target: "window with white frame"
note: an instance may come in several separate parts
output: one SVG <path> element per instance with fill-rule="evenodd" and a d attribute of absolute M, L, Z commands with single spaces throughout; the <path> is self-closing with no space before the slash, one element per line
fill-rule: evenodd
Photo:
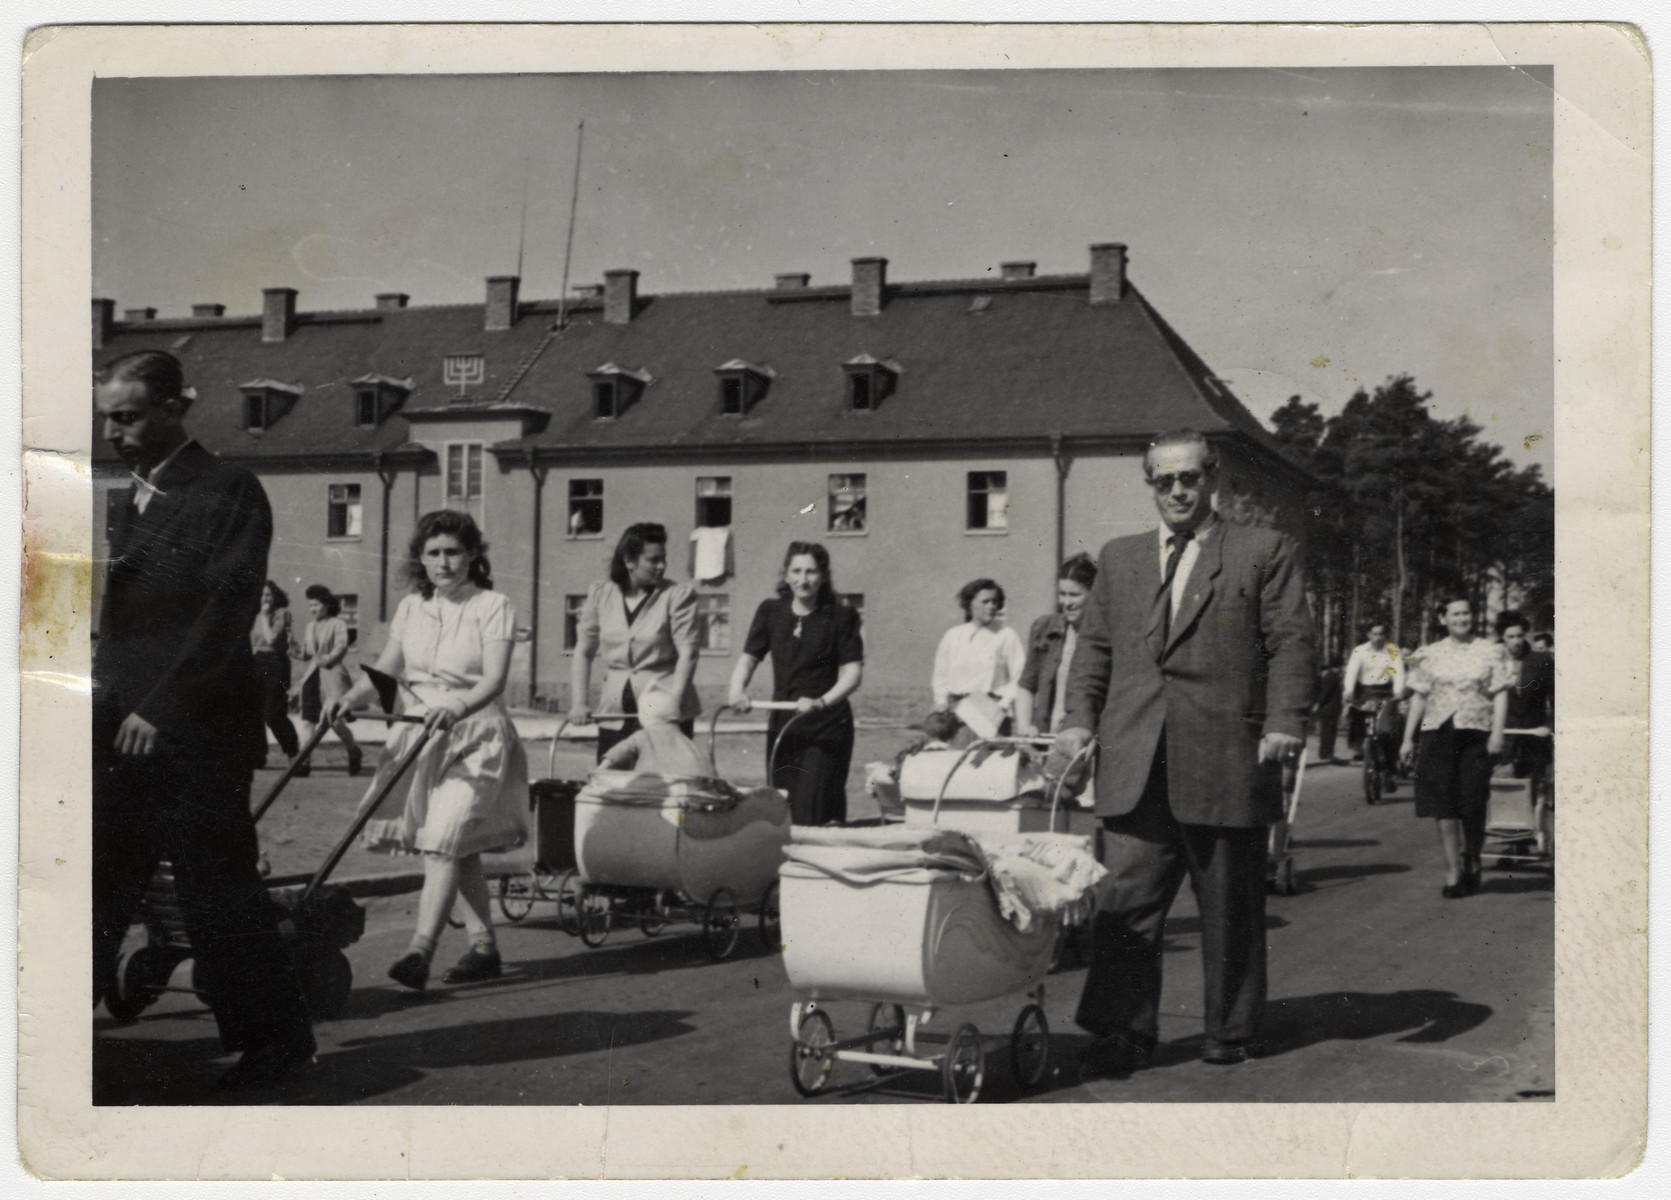
<path fill-rule="evenodd" d="M 863 532 L 867 527 L 866 474 L 831 474 L 829 478 L 828 505 L 828 531 L 833 532 Z"/>
<path fill-rule="evenodd" d="M 328 488 L 328 515 L 327 536 L 334 539 L 357 538 L 361 537 L 362 519 L 361 488 L 359 484 L 330 484 Z"/>
<path fill-rule="evenodd" d="M 729 654 L 731 647 L 731 625 L 729 595 L 725 593 L 698 593 L 698 615 L 701 631 L 700 651 L 718 654 Z"/>
<path fill-rule="evenodd" d="M 1008 526 L 1007 472 L 1003 471 L 972 471 L 967 474 L 966 524 L 967 530 L 1004 531 Z"/>
<path fill-rule="evenodd" d="M 727 476 L 696 477 L 696 526 L 711 528 L 729 527 L 732 523 L 732 478 Z"/>
<path fill-rule="evenodd" d="M 446 444 L 445 467 L 446 498 L 449 502 L 480 499 L 482 492 L 482 474 L 483 444 L 479 442 L 458 442 Z"/>
<path fill-rule="evenodd" d="M 568 486 L 568 508 L 567 531 L 569 538 L 601 537 L 603 532 L 604 502 L 604 482 L 600 479 L 570 479 Z"/>

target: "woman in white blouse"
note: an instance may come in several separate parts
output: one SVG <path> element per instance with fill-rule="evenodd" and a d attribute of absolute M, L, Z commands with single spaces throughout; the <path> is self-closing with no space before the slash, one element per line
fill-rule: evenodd
<path fill-rule="evenodd" d="M 1448 636 L 1422 648 L 1409 658 L 1405 687 L 1412 694 L 1400 755 L 1405 761 L 1416 760 L 1415 815 L 1436 820 L 1445 862 L 1444 898 L 1463 898 L 1478 888 L 1493 763 L 1503 752 L 1509 690 L 1518 676 L 1502 645 L 1474 636 L 1470 601 L 1459 598 L 1446 601 L 1437 614 Z M 1416 731 L 1422 733 L 1419 757 L 1415 751 Z"/>
<path fill-rule="evenodd" d="M 994 701 L 1006 714 L 1013 715 L 1017 688 L 1025 666 L 1026 652 L 1018 635 L 1002 622 L 1005 594 L 1001 586 L 991 579 L 981 578 L 964 585 L 957 596 L 967 621 L 948 630 L 941 640 L 935 658 L 932 681 L 934 712 L 952 711 L 965 696 L 978 695 Z"/>
<path fill-rule="evenodd" d="M 515 633 L 515 609 L 505 594 L 494 591 L 480 531 L 469 515 L 445 509 L 422 516 L 410 545 L 407 573 L 416 590 L 397 607 L 377 670 L 403 679 L 407 714 L 424 716 L 424 725 L 393 725 L 366 798 L 374 796 L 425 728 L 433 733 L 414 764 L 402 816 L 369 824 L 367 837 L 376 848 L 424 854 L 424 882 L 418 905 L 417 926 L 408 952 L 391 967 L 389 977 L 416 991 L 425 988 L 438 939 L 457 898 L 462 898 L 469 948 L 443 981 L 462 984 L 496 978 L 501 971 L 480 854 L 513 848 L 525 841 L 529 788 L 526 754 L 502 701 Z M 335 701 L 327 717 L 373 699 L 374 686 L 364 678 Z"/>
<path fill-rule="evenodd" d="M 636 713 L 637 698 L 656 686 L 679 699 L 679 726 L 689 738 L 701 708 L 693 682 L 700 640 L 696 593 L 691 587 L 666 580 L 667 533 L 661 524 L 641 523 L 627 527 L 619 541 L 611 561 L 610 578 L 593 584 L 582 606 L 571 667 L 570 722 L 591 725 L 597 712 L 607 714 L 598 731 L 597 757 L 600 762 L 612 747 L 641 728 L 636 718 L 609 720 L 608 714 Z M 591 662 L 601 654 L 606 670 L 601 699 L 595 710 L 590 701 Z"/>

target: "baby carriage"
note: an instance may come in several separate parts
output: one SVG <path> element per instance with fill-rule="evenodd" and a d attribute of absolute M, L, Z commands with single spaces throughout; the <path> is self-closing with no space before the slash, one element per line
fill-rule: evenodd
<path fill-rule="evenodd" d="M 303 990 L 311 1018 L 330 1021 L 340 1014 L 352 990 L 352 967 L 344 951 L 364 934 L 365 913 L 346 890 L 325 883 L 376 808 L 375 802 L 357 816 L 324 863 L 314 873 L 268 878 L 265 882 L 289 958 Z M 208 989 L 202 961 L 195 958 L 175 890 L 172 863 L 158 865 L 139 910 L 148 941 L 129 955 L 120 969 L 119 985 L 107 991 L 104 1001 L 108 1013 L 120 1020 L 134 1020 L 164 992 L 177 991 L 204 995 Z M 280 776 L 251 816 L 259 822 L 330 727 L 321 722 L 300 754 Z M 427 734 L 420 738 L 377 797 L 379 803 L 396 785 L 427 740 Z M 180 963 L 192 958 L 190 988 L 172 988 L 168 982 Z M 421 722 L 422 718 L 361 713 L 388 722 Z"/>
<path fill-rule="evenodd" d="M 755 914 L 763 944 L 774 951 L 780 944 L 777 869 L 790 838 L 790 814 L 784 794 L 770 787 L 741 791 L 717 777 L 689 778 L 636 770 L 597 769 L 573 796 L 573 869 L 563 873 L 554 888 L 560 923 L 590 947 L 601 946 L 615 924 L 633 925 L 653 937 L 674 921 L 699 922 L 709 956 L 722 961 L 735 950 L 744 914 Z M 718 720 L 725 706 L 715 711 L 709 726 L 709 762 L 713 763 Z M 796 707 L 758 703 L 754 707 Z"/>
<path fill-rule="evenodd" d="M 1526 779 L 1526 786 L 1501 790 L 1494 784 L 1489 799 L 1484 856 L 1493 858 L 1498 869 L 1522 865 L 1552 865 L 1554 852 L 1554 821 L 1552 732 L 1547 725 L 1534 728 L 1505 730 L 1511 750 L 1518 749 L 1517 741 L 1535 742 L 1541 753 L 1526 754 L 1527 768 L 1514 772 Z"/>
<path fill-rule="evenodd" d="M 980 737 L 961 749 L 928 746 L 903 756 L 899 766 L 898 787 L 905 825 L 935 825 L 978 836 L 984 834 L 1015 834 L 1057 831 L 1084 835 L 1096 847 L 1097 822 L 1092 810 L 1065 801 L 1049 787 L 1042 769 L 1044 757 L 1054 743 L 1051 737 Z M 1082 914 L 1064 920 L 1051 966 L 1054 971 L 1072 956 L 1085 960 L 1092 905 L 1087 905 Z"/>
<path fill-rule="evenodd" d="M 938 1010 L 1023 992 L 1029 998 L 1012 1027 L 1009 1049 L 1015 1077 L 1024 1088 L 1038 1086 L 1048 1072 L 1049 1030 L 1043 1006 L 1045 976 L 1051 966 L 1063 914 L 1083 905 L 1090 888 L 1103 874 L 1084 836 L 1053 831 L 969 834 L 940 825 L 893 825 L 864 829 L 796 828 L 780 873 L 785 968 L 796 997 L 790 1011 L 790 1073 L 796 1090 L 807 1097 L 826 1086 L 838 1061 L 865 1062 L 876 1072 L 919 1070 L 938 1072 L 947 1101 L 975 1102 L 985 1079 L 985 1048 L 977 1026 L 965 1022 L 945 1038 L 921 1032 Z M 866 1031 L 838 1041 L 825 1003 L 839 1000 L 869 1001 L 871 1008 Z"/>

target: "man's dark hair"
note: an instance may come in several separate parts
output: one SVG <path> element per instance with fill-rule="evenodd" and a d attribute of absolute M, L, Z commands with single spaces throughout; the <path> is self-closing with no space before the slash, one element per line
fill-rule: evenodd
<path fill-rule="evenodd" d="M 190 399 L 184 395 L 184 377 L 182 363 L 170 353 L 158 350 L 143 350 L 117 357 L 95 373 L 95 383 L 102 384 L 123 381 L 137 381 L 145 387 L 148 398 L 155 404 L 172 399 L 178 401 L 182 413 L 190 407 Z"/>
<path fill-rule="evenodd" d="M 1518 626 L 1530 633 L 1530 624 L 1524 614 L 1517 610 L 1510 609 L 1498 613 L 1494 619 L 1494 628 L 1498 635 L 1502 635 L 1509 628 Z"/>
<path fill-rule="evenodd" d="M 1210 474 L 1216 474 L 1219 466 L 1219 460 L 1217 454 L 1203 433 L 1190 428 L 1178 428 L 1161 433 L 1150 445 L 1143 458 L 1143 468 L 1146 479 L 1151 475 L 1151 455 L 1160 448 L 1177 445 L 1194 445 L 1201 447 L 1203 469 Z"/>

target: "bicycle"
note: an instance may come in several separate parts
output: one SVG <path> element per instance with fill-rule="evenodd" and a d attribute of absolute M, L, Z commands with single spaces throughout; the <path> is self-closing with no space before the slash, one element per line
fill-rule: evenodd
<path fill-rule="evenodd" d="M 1398 702 L 1392 697 L 1379 697 L 1350 705 L 1366 715 L 1363 749 L 1363 785 L 1366 804 L 1372 806 L 1397 789 L 1396 768 L 1396 755 L 1385 745 L 1390 733 L 1381 729 L 1384 710 Z"/>

